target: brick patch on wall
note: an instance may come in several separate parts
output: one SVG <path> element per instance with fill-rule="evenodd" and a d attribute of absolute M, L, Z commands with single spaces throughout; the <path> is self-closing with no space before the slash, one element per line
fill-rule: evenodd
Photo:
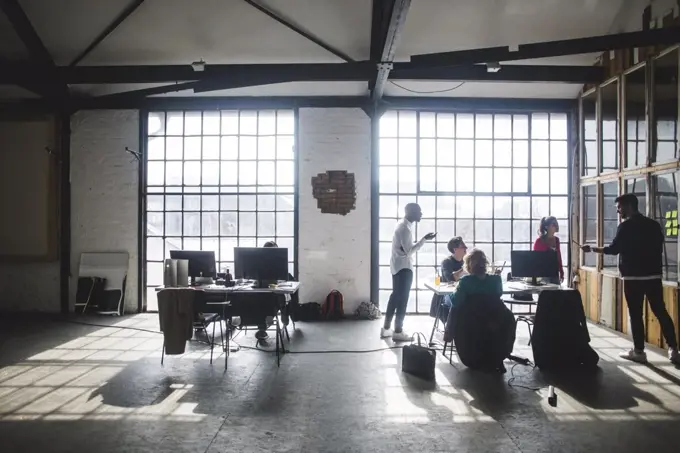
<path fill-rule="evenodd" d="M 311 178 L 313 190 L 313 195 L 317 202 L 317 206 L 323 214 L 333 214 L 346 215 L 356 207 L 356 198 L 355 179 L 354 174 L 346 171 L 328 171 Z"/>

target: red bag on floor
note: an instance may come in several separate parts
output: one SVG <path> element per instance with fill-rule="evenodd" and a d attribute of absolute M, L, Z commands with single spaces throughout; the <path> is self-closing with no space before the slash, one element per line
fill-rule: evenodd
<path fill-rule="evenodd" d="M 344 301 L 343 295 L 337 290 L 332 290 L 328 295 L 324 304 L 322 308 L 321 314 L 323 319 L 328 320 L 335 320 L 340 319 L 344 317 L 344 309 L 343 305 Z"/>

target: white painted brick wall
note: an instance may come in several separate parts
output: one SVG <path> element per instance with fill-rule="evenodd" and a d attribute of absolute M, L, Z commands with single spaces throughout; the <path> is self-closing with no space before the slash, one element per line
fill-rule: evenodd
<path fill-rule="evenodd" d="M 371 168 L 370 151 L 371 133 L 370 118 L 360 109 L 334 108 L 326 109 L 306 108 L 299 111 L 299 231 L 299 278 L 302 283 L 300 294 L 300 302 L 323 302 L 327 294 L 335 288 L 344 294 L 346 314 L 351 314 L 360 302 L 370 300 L 370 265 L 371 251 L 370 236 L 370 196 Z M 312 194 L 311 177 L 329 170 L 345 170 L 355 174 L 357 198 L 356 208 L 346 216 L 321 213 Z"/>
<path fill-rule="evenodd" d="M 126 146 L 134 150 L 139 150 L 139 112 L 134 110 L 81 111 L 72 116 L 71 166 L 72 220 L 71 295 L 71 308 L 74 304 L 80 254 L 84 252 L 127 252 L 129 256 L 129 265 L 125 299 L 125 312 L 133 312 L 137 310 L 138 266 L 138 162 L 124 150 Z"/>

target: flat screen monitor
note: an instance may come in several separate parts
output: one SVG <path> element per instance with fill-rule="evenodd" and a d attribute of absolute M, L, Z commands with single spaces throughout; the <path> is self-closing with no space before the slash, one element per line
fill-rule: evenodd
<path fill-rule="evenodd" d="M 511 251 L 511 273 L 513 277 L 522 278 L 532 278 L 531 284 L 538 285 L 538 278 L 558 278 L 559 274 L 559 267 L 557 255 L 556 251 L 531 251 L 523 250 L 521 251 Z"/>
<path fill-rule="evenodd" d="M 260 248 L 240 247 L 234 249 L 234 277 L 239 278 L 256 280 L 257 284 L 262 287 L 280 280 L 288 280 L 288 248 L 264 247 Z"/>
<path fill-rule="evenodd" d="M 180 250 L 170 250 L 170 259 L 179 259 L 188 260 L 188 274 L 192 279 L 192 283 L 197 277 L 216 278 L 216 268 L 215 255 L 214 251 L 202 251 Z"/>

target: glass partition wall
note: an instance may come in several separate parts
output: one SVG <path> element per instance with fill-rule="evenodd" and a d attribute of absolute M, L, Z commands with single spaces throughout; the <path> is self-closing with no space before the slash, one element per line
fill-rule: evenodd
<path fill-rule="evenodd" d="M 624 193 L 634 193 L 638 197 L 640 211 L 661 223 L 665 238 L 663 257 L 665 282 L 678 283 L 677 207 L 680 170 L 678 145 L 680 136 L 678 125 L 679 51 L 677 47 L 663 52 L 658 56 L 629 69 L 625 73 L 583 93 L 580 99 L 580 172 L 581 176 L 580 201 L 581 225 L 579 235 L 581 243 L 600 246 L 607 245 L 615 235 L 619 222 L 614 201 L 617 196 Z M 601 257 L 591 254 L 581 254 L 581 266 L 616 273 L 616 257 Z"/>

